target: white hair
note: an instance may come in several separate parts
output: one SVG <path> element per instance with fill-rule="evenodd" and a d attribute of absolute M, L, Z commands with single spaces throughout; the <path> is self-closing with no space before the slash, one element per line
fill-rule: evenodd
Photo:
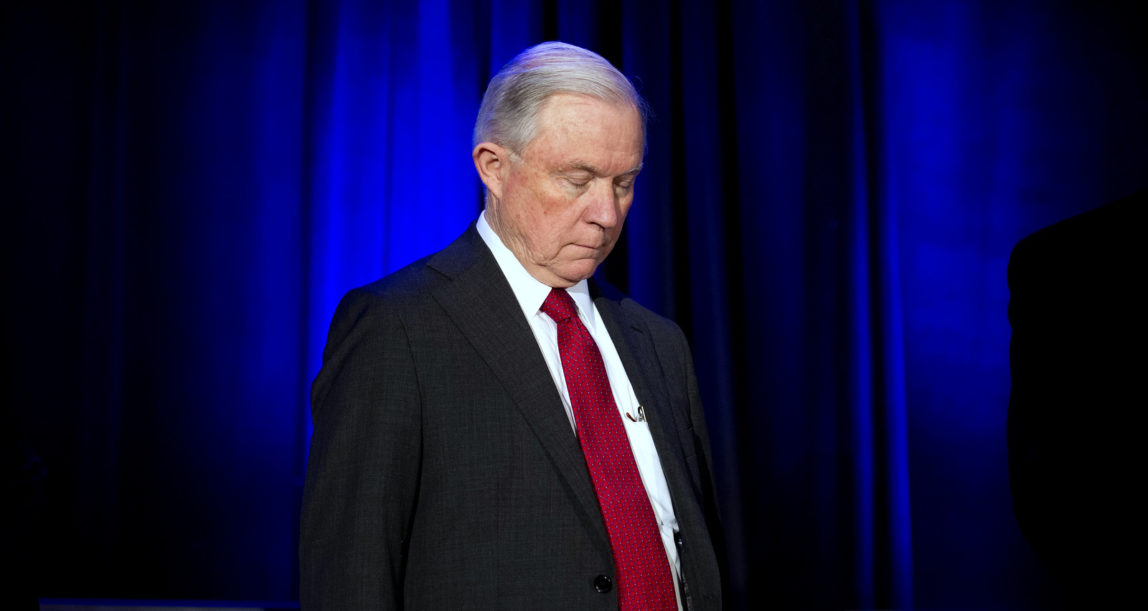
<path fill-rule="evenodd" d="M 491 80 L 484 95 L 474 128 L 473 145 L 488 141 L 520 153 L 535 136 L 537 116 L 543 105 L 551 96 L 562 93 L 585 95 L 605 101 L 632 106 L 640 113 L 644 138 L 648 107 L 629 80 L 606 60 L 594 52 L 562 42 L 545 42 L 524 50 L 503 67 Z"/>

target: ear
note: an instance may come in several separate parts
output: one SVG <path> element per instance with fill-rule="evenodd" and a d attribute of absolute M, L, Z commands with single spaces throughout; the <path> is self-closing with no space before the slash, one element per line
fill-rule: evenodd
<path fill-rule="evenodd" d="M 502 146 L 489 142 L 482 142 L 473 149 L 472 156 L 475 167 L 480 179 L 492 196 L 500 200 L 502 196 L 502 189 L 509 162 L 509 151 Z"/>

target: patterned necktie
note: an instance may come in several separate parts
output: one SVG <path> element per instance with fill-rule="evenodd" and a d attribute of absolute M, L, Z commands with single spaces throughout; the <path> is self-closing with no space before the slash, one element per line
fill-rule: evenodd
<path fill-rule="evenodd" d="M 565 290 L 554 288 L 540 309 L 557 323 L 560 355 L 580 442 L 597 496 L 611 546 L 617 574 L 619 606 L 621 610 L 676 610 L 676 599 L 669 565 L 652 508 L 639 474 L 622 420 L 613 397 L 601 355 L 593 339 L 578 317 L 573 300 Z"/>

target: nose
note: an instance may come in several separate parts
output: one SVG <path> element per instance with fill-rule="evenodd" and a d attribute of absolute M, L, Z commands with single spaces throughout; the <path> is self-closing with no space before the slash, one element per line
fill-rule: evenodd
<path fill-rule="evenodd" d="M 620 224 L 624 219 L 624 213 L 621 206 L 621 202 L 617 196 L 610 181 L 604 180 L 596 180 L 591 190 L 583 196 L 588 199 L 585 214 L 585 220 L 590 223 L 598 225 L 605 229 L 612 229 Z"/>

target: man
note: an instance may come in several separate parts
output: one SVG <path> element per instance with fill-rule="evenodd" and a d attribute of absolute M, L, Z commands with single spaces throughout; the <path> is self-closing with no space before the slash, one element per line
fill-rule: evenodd
<path fill-rule="evenodd" d="M 717 609 L 722 605 L 717 516 L 706 427 L 686 340 L 676 325 L 588 278 L 615 245 L 630 205 L 645 146 L 644 104 L 627 79 L 598 55 L 570 45 L 548 42 L 524 51 L 491 79 L 475 127 L 474 165 L 487 190 L 486 207 L 478 222 L 445 250 L 347 295 L 338 307 L 312 396 L 315 428 L 305 490 L 301 543 L 301 596 L 303 608 L 516 609 Z"/>
<path fill-rule="evenodd" d="M 1145 283 L 1145 262 L 1148 258 L 1144 232 L 1148 225 L 1148 191 L 1143 191 L 1043 229 L 1018 242 L 1009 261 L 1012 385 L 1008 417 L 1009 468 L 1015 515 L 1027 541 L 1060 587 L 1065 609 L 1116 609 L 1140 598 L 1148 548 L 1144 519 L 1148 509 L 1142 489 L 1148 470 L 1141 415 L 1148 400 L 1145 380 L 1148 370 Z"/>

